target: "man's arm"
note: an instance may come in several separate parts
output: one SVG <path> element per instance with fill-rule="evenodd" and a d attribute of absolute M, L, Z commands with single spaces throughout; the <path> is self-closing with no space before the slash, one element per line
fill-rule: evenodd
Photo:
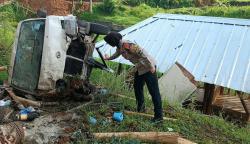
<path fill-rule="evenodd" d="M 112 60 L 117 58 L 122 54 L 118 51 L 120 50 L 116 50 L 116 51 L 113 55 L 109 57 L 105 55 L 105 60 Z"/>
<path fill-rule="evenodd" d="M 142 50 L 140 46 L 136 44 L 130 43 L 123 43 L 125 44 L 124 47 L 124 48 L 131 53 L 138 55 L 140 58 L 141 56 L 140 63 L 141 64 L 145 66 L 143 67 L 149 67 L 151 72 L 154 73 L 155 71 L 155 66 L 149 59 L 149 55 L 145 53 L 146 52 Z"/>

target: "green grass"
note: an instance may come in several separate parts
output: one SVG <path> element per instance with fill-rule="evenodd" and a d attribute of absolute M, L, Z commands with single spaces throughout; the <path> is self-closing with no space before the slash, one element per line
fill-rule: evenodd
<path fill-rule="evenodd" d="M 126 27 L 130 26 L 139 22 L 158 13 L 163 13 L 184 14 L 192 15 L 211 16 L 223 17 L 238 18 L 242 18 L 249 19 L 250 17 L 250 6 L 246 6 L 238 7 L 236 6 L 232 7 L 224 5 L 220 6 L 207 7 L 197 8 L 193 7 L 187 8 L 167 9 L 157 8 L 153 8 L 144 4 L 141 5 L 136 7 L 123 6 L 125 5 L 116 6 L 115 11 L 115 12 L 111 14 L 107 14 L 102 11 L 98 8 L 98 5 L 94 6 L 94 11 L 92 14 L 87 12 L 80 14 L 79 15 L 80 18 L 89 21 L 102 21 L 111 22 L 115 24 L 122 25 Z"/>
<path fill-rule="evenodd" d="M 3 84 L 3 80 L 7 80 L 8 75 L 7 72 L 0 72 L 0 84 L 1 86 Z"/>
<path fill-rule="evenodd" d="M 227 122 L 220 117 L 216 116 L 208 116 L 204 115 L 197 111 L 175 107 L 170 106 L 164 101 L 164 106 L 165 116 L 175 118 L 179 120 L 175 121 L 165 121 L 160 125 L 155 125 L 150 123 L 149 118 L 138 116 L 125 115 L 125 118 L 123 122 L 119 123 L 111 121 L 107 122 L 107 117 L 113 116 L 112 115 L 113 110 L 110 108 L 109 103 L 115 103 L 120 102 L 125 109 L 134 110 L 136 105 L 135 101 L 127 99 L 116 97 L 109 96 L 107 97 L 101 97 L 107 100 L 98 101 L 104 103 L 98 106 L 91 106 L 87 108 L 87 113 L 92 116 L 96 117 L 98 124 L 96 125 L 90 125 L 89 130 L 92 132 L 119 132 L 134 131 L 138 132 L 155 131 L 168 131 L 168 128 L 173 128 L 175 132 L 179 133 L 184 137 L 198 143 L 219 143 L 217 144 L 226 143 L 241 143 L 245 144 L 250 143 L 250 125 L 242 128 L 229 122 Z M 133 91 L 128 88 L 124 82 L 125 73 L 117 77 L 117 76 L 105 72 L 101 72 L 98 70 L 94 70 L 90 80 L 96 84 L 101 85 L 107 87 L 110 91 L 110 93 L 119 93 L 130 97 L 134 97 Z M 149 113 L 153 113 L 152 109 L 153 109 L 151 100 L 147 99 L 146 105 Z M 115 68 L 115 65 L 111 64 L 111 67 Z"/>
<path fill-rule="evenodd" d="M 116 6 L 116 7 L 113 13 L 111 14 L 109 14 L 105 13 L 98 8 L 98 5 L 95 5 L 93 9 L 94 11 L 94 13 L 93 14 L 86 12 L 82 14 L 79 14 L 79 17 L 82 19 L 89 21 L 105 21 L 110 22 L 127 27 L 143 20 L 157 13 L 164 12 L 165 10 L 161 8 L 152 8 L 144 4 L 141 5 L 137 7 L 131 7 L 123 5 Z"/>
<path fill-rule="evenodd" d="M 107 117 L 112 116 L 112 109 L 110 109 L 109 104 L 113 102 L 118 103 L 120 102 L 123 106 L 123 108 L 135 111 L 136 109 L 136 105 L 135 101 L 127 99 L 116 97 L 109 96 L 107 97 L 102 97 L 102 100 L 97 102 L 101 102 L 104 104 L 87 108 L 87 113 L 92 116 L 96 117 L 99 123 L 96 125 L 90 125 L 90 132 L 108 132 L 137 131 L 141 132 L 152 131 L 168 131 L 168 128 L 173 128 L 175 132 L 179 132 L 182 136 L 187 138 L 198 143 L 241 143 L 245 144 L 250 143 L 250 124 L 242 128 L 239 126 L 233 124 L 222 119 L 222 117 L 214 116 L 208 116 L 204 115 L 197 111 L 188 109 L 184 109 L 179 107 L 174 106 L 174 108 L 165 101 L 163 103 L 165 114 L 165 116 L 175 118 L 179 120 L 175 121 L 166 121 L 161 125 L 154 125 L 150 123 L 149 119 L 141 116 L 135 116 L 125 115 L 125 120 L 121 123 L 112 122 L 107 122 Z M 129 89 L 127 85 L 124 83 L 126 75 L 126 70 L 120 75 L 118 76 L 96 69 L 95 68 L 91 76 L 91 82 L 97 85 L 103 86 L 109 89 L 110 93 L 117 93 L 125 95 L 129 97 L 134 97 L 133 89 Z M 150 98 L 147 98 L 146 103 L 147 111 L 153 115 L 153 107 Z M 118 64 L 111 63 L 107 63 L 111 68 L 116 69 Z M 149 93 L 145 89 L 145 96 L 149 97 Z M 123 140 L 122 138 L 117 140 Z"/>
<path fill-rule="evenodd" d="M 96 125 L 90 125 L 89 128 L 90 132 L 134 131 L 168 131 L 168 128 L 172 128 L 183 136 L 193 141 L 200 143 L 250 143 L 250 126 L 241 127 L 225 121 L 221 117 L 211 116 L 206 116 L 198 112 L 194 112 L 193 110 L 184 109 L 177 107 L 171 109 L 167 102 L 164 102 L 165 116 L 179 119 L 175 122 L 171 121 L 166 121 L 161 125 L 154 125 L 149 122 L 150 119 L 139 116 L 130 116 L 126 115 L 124 121 L 121 123 L 112 122 L 102 123 L 108 116 L 112 115 L 110 107 L 110 102 L 120 102 L 125 109 L 135 110 L 136 105 L 135 101 L 110 96 L 108 97 L 98 97 L 103 100 L 100 102 L 104 103 L 98 107 L 96 106 L 89 106 L 86 111 L 88 115 L 96 116 L 99 123 Z M 186 14 L 210 16 L 230 17 L 241 18 L 250 18 L 250 6 L 239 7 L 217 6 L 213 7 L 195 8 L 164 9 L 158 8 L 152 8 L 146 5 L 141 5 L 137 7 L 130 7 L 121 5 L 116 7 L 115 12 L 109 15 L 103 13 L 96 5 L 94 8 L 94 13 L 92 14 L 88 13 L 80 14 L 80 18 L 91 21 L 106 21 L 125 26 L 127 27 L 143 20 L 158 13 L 171 13 Z M 119 93 L 130 97 L 134 97 L 133 89 L 131 89 L 124 83 L 127 71 L 125 71 L 119 76 L 95 69 L 91 76 L 91 80 L 94 84 L 108 88 L 111 93 Z M 0 15 L 8 15 L 0 17 L 1 19 L 0 23 L 6 22 L 10 27 L 4 32 L 0 35 L 0 44 L 6 49 L 7 47 L 13 40 L 14 33 L 17 22 L 26 17 L 16 16 L 20 14 L 11 5 L 0 9 Z M 133 140 L 113 138 L 106 143 L 141 143 L 137 140 Z M 8 64 L 9 57 L 4 57 L 0 50 L 0 65 Z M 150 99 L 146 99 L 146 105 L 148 110 L 152 115 L 152 103 Z M 0 72 L 0 81 L 6 79 L 7 79 L 7 73 Z M 116 70 L 117 65 L 111 63 L 107 64 Z M 11 54 L 9 48 L 7 50 L 7 55 Z M 149 96 L 147 90 L 145 90 L 145 96 Z M 101 141 L 91 140 L 94 142 L 99 142 Z M 128 67 L 124 68 L 127 70 Z"/>
<path fill-rule="evenodd" d="M 15 32 L 18 22 L 32 16 L 32 14 L 28 13 L 30 12 L 25 10 L 20 7 L 15 3 L 1 7 L 0 8 L 0 57 L 0 66 L 3 65 L 8 65 L 10 60 L 10 55 L 14 38 L 15 36 Z"/>

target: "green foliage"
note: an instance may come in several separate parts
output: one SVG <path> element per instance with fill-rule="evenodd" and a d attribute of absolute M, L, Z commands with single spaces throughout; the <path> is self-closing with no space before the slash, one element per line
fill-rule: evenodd
<path fill-rule="evenodd" d="M 171 9 L 153 8 L 145 4 L 141 4 L 141 5 L 135 7 L 131 7 L 123 5 L 119 5 L 115 8 L 113 13 L 112 14 L 108 14 L 104 13 L 98 9 L 98 6 L 94 6 L 93 10 L 95 12 L 91 13 L 86 12 L 78 16 L 82 19 L 89 21 L 95 21 L 110 22 L 127 27 L 137 23 L 141 21 L 158 13 L 164 13 L 183 14 L 192 15 L 213 16 L 223 17 L 240 18 L 245 18 L 249 19 L 250 17 L 250 6 L 244 6 L 240 7 L 234 6 L 225 6 L 227 5 L 208 7 L 197 8 L 195 7 L 183 8 Z"/>
<path fill-rule="evenodd" d="M 1 7 L 0 8 L 0 57 L 0 65 L 8 65 L 10 60 L 10 55 L 15 35 L 15 32 L 18 22 L 29 17 L 33 15 L 29 13 L 29 12 L 21 8 L 17 3 L 15 3 Z"/>
<path fill-rule="evenodd" d="M 168 13 L 181 14 L 197 15 L 206 16 L 213 16 L 222 17 L 239 18 L 244 18 L 249 19 L 250 17 L 250 6 L 244 6 L 240 7 L 234 6 L 235 7 L 225 6 L 215 6 L 213 7 L 195 8 L 188 8 L 172 9 L 167 11 Z"/>
<path fill-rule="evenodd" d="M 100 9 L 104 12 L 110 14 L 114 11 L 116 2 L 116 0 L 103 0 L 103 3 L 99 5 L 99 9 Z"/>
<path fill-rule="evenodd" d="M 1 13 L 0 16 L 1 19 L 0 24 L 0 56 L 1 54 L 0 66 L 8 64 L 8 62 L 10 58 L 11 47 L 13 42 L 14 34 L 14 30 L 12 26 L 11 27 L 11 22 L 8 21 L 8 15 L 4 13 Z"/>
<path fill-rule="evenodd" d="M 3 80 L 7 80 L 8 74 L 7 76 L 7 72 L 0 72 L 0 85 L 4 84 L 3 83 Z"/>
<path fill-rule="evenodd" d="M 137 132 L 146 132 L 150 131 L 161 132 L 168 132 L 171 127 L 174 132 L 178 132 L 184 137 L 195 142 L 200 143 L 250 143 L 250 139 L 249 135 L 250 131 L 249 127 L 240 127 L 224 120 L 220 117 L 214 116 L 207 116 L 196 111 L 192 110 L 185 109 L 178 107 L 172 107 L 168 105 L 164 105 L 165 116 L 175 118 L 178 120 L 176 121 L 165 121 L 161 124 L 153 124 L 149 122 L 150 118 L 137 115 L 125 115 L 124 120 L 120 123 L 114 122 L 107 119 L 112 114 L 112 110 L 108 107 L 108 103 L 112 102 L 120 102 L 124 104 L 127 108 L 134 110 L 135 105 L 135 101 L 129 99 L 123 98 L 118 97 L 108 96 L 106 101 L 107 103 L 103 103 L 97 107 L 95 104 L 92 108 L 85 108 L 83 109 L 89 111 L 90 115 L 96 117 L 97 121 L 97 125 L 90 125 L 90 132 L 122 132 L 126 131 Z M 97 83 L 101 83 L 96 80 L 100 79 L 103 81 L 102 83 L 109 83 L 110 79 L 113 81 L 119 81 L 116 83 L 120 83 L 123 79 L 122 77 L 118 77 L 109 74 L 108 78 L 105 80 L 102 75 L 98 72 L 93 78 Z M 124 95 L 131 96 L 127 90 L 122 90 L 121 83 L 116 87 L 121 90 L 118 92 Z M 149 100 L 150 103 L 147 105 L 148 113 L 153 113 L 152 104 L 151 100 L 147 96 L 145 100 Z M 106 139 L 105 143 L 106 142 L 110 143 L 113 142 L 113 139 Z M 121 139 L 117 139 L 114 143 L 118 141 L 123 142 L 125 141 Z M 112 92 L 113 92 L 113 89 L 108 89 Z M 101 142 L 100 140 L 95 142 Z"/>
<path fill-rule="evenodd" d="M 152 7 L 170 8 L 185 7 L 189 7 L 194 5 L 194 0 L 124 0 L 124 3 L 129 5 L 132 6 L 137 6 L 144 3 Z"/>
<path fill-rule="evenodd" d="M 135 7 L 130 7 L 122 5 L 117 5 L 112 14 L 103 13 L 99 8 L 99 5 L 95 5 L 93 8 L 93 13 L 86 12 L 80 15 L 79 14 L 80 19 L 86 20 L 89 21 L 95 21 L 110 22 L 127 27 L 139 22 L 157 13 L 161 13 L 165 11 L 164 9 L 160 8 L 152 8 L 149 6 L 145 4 L 142 4 L 142 5 Z"/>

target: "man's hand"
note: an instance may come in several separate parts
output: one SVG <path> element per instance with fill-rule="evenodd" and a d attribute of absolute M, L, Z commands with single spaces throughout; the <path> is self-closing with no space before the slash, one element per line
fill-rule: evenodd
<path fill-rule="evenodd" d="M 108 60 L 110 58 L 106 53 L 104 56 L 104 60 Z"/>
<path fill-rule="evenodd" d="M 155 73 L 156 70 L 155 67 L 151 68 L 150 71 L 151 73 Z"/>

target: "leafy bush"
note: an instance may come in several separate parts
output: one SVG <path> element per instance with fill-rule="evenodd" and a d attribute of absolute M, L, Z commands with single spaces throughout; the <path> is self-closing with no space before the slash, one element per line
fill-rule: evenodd
<path fill-rule="evenodd" d="M 99 8 L 104 12 L 110 14 L 114 11 L 116 2 L 116 0 L 103 0 L 103 3 L 99 5 Z"/>
<path fill-rule="evenodd" d="M 13 41 L 14 35 L 14 28 L 10 25 L 12 24 L 5 19 L 8 19 L 4 13 L 1 13 L 0 16 L 1 19 L 0 24 L 0 57 L 1 55 L 0 62 L 0 66 L 3 65 L 9 64 L 8 63 L 10 58 L 11 46 Z"/>
<path fill-rule="evenodd" d="M 12 4 L 1 7 L 0 8 L 0 65 L 8 65 L 10 60 L 10 56 L 12 47 L 12 45 L 14 38 L 15 31 L 18 23 L 20 21 L 27 18 L 28 17 L 33 15 L 29 13 L 27 13 L 29 12 L 20 7 L 19 6 L 16 2 Z"/>

